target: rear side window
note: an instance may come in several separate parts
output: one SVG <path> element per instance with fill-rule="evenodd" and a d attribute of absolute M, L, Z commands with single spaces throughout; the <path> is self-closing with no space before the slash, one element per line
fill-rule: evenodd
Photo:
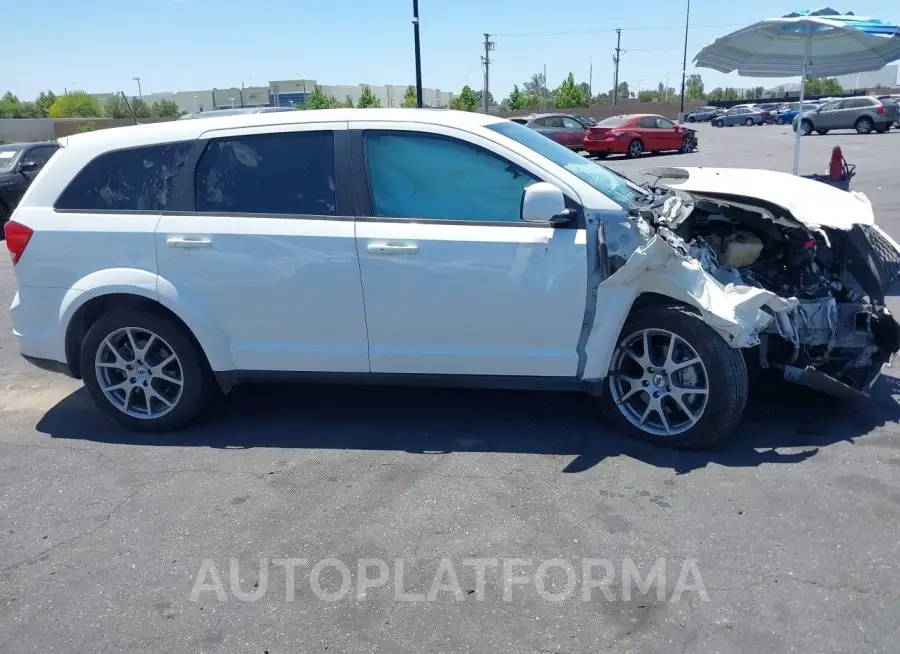
<path fill-rule="evenodd" d="M 212 140 L 198 163 L 196 171 L 196 211 L 201 212 L 331 216 L 336 214 L 334 163 L 334 132 L 329 130 L 248 135 Z"/>
<path fill-rule="evenodd" d="M 109 152 L 94 159 L 80 171 L 60 196 L 55 205 L 57 210 L 112 211 L 163 211 L 193 144 L 192 141 L 133 148 Z"/>

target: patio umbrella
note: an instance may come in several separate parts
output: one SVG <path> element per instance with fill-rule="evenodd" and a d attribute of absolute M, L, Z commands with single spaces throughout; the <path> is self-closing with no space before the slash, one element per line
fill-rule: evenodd
<path fill-rule="evenodd" d="M 900 58 L 900 26 L 848 13 L 842 14 L 829 7 L 817 10 L 797 11 L 780 18 L 766 19 L 721 37 L 701 50 L 694 59 L 695 66 L 711 68 L 726 73 L 737 71 L 740 76 L 761 77 L 783 77 L 801 74 L 800 103 L 804 101 L 805 83 L 808 76 L 826 77 L 878 70 L 887 64 Z M 800 129 L 796 133 L 793 169 L 794 174 L 798 173 Z"/>

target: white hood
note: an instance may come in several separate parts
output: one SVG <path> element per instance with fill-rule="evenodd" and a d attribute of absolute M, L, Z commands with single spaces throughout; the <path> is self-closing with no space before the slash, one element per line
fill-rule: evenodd
<path fill-rule="evenodd" d="M 676 190 L 733 196 L 736 201 L 741 197 L 765 201 L 783 208 L 798 221 L 811 228 L 824 227 L 847 230 L 856 224 L 874 225 L 874 213 L 868 198 L 861 193 L 844 191 L 824 183 L 785 173 L 758 169 L 692 167 L 688 168 L 660 167 L 647 170 L 645 174 L 659 179 L 659 183 Z"/>

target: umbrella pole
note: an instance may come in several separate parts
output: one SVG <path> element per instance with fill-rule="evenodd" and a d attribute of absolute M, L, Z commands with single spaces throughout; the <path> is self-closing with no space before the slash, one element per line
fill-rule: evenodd
<path fill-rule="evenodd" d="M 811 46 L 811 32 L 809 27 L 807 27 L 807 35 L 804 56 L 804 62 L 802 71 L 799 103 L 799 114 L 801 117 L 798 121 L 795 136 L 795 144 L 793 164 L 793 174 L 797 176 L 799 167 L 800 140 L 802 133 L 801 127 L 805 94 L 805 85 L 808 71 Z"/>

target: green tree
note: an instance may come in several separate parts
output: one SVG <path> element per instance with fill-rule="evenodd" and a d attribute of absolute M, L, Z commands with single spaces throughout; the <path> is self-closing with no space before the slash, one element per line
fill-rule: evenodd
<path fill-rule="evenodd" d="M 48 111 L 48 117 L 55 118 L 80 117 L 100 117 L 102 113 L 98 100 L 82 91 L 73 91 L 57 98 Z"/>
<path fill-rule="evenodd" d="M 131 114 L 121 95 L 115 94 L 117 95 L 110 95 L 104 104 L 103 111 L 105 117 L 119 119 L 130 117 Z"/>
<path fill-rule="evenodd" d="M 417 94 L 416 89 L 412 86 L 408 86 L 404 94 L 403 99 L 401 103 L 401 107 L 406 108 L 413 108 L 417 107 Z"/>
<path fill-rule="evenodd" d="M 344 101 L 340 105 L 341 107 L 348 108 L 354 108 L 354 103 L 353 99 L 351 95 L 347 94 Z"/>
<path fill-rule="evenodd" d="M 580 85 L 576 84 L 573 73 L 570 72 L 565 79 L 554 92 L 554 98 L 556 109 L 562 109 L 584 107 L 588 105 L 588 99 Z"/>
<path fill-rule="evenodd" d="M 303 108 L 311 110 L 332 108 L 332 99 L 325 95 L 320 86 L 316 85 L 314 91 L 307 96 L 306 100 L 305 107 L 299 105 L 294 108 L 301 109 Z"/>
<path fill-rule="evenodd" d="M 721 87 L 716 87 L 708 94 L 707 99 L 711 101 L 720 101 L 725 99 L 725 90 Z"/>
<path fill-rule="evenodd" d="M 148 103 L 141 98 L 132 97 L 130 101 L 131 109 L 126 117 L 131 117 L 131 112 L 133 112 L 134 117 L 141 118 L 152 117 L 152 111 Z"/>
<path fill-rule="evenodd" d="M 476 111 L 479 106 L 478 97 L 474 91 L 467 85 L 465 85 L 458 96 L 454 97 L 450 104 L 451 109 L 466 111 Z"/>
<path fill-rule="evenodd" d="M 13 118 L 15 113 L 20 109 L 20 99 L 9 91 L 7 91 L 0 99 L 0 118 Z"/>
<path fill-rule="evenodd" d="M 843 94 L 844 90 L 836 78 L 821 78 L 809 77 L 806 82 L 806 86 L 805 90 L 807 95 L 838 95 Z"/>
<path fill-rule="evenodd" d="M 478 99 L 478 106 L 483 107 L 483 90 L 479 90 L 475 92 Z M 488 90 L 488 106 L 495 106 L 496 104 L 492 93 Z"/>
<path fill-rule="evenodd" d="M 357 106 L 359 108 L 377 108 L 382 106 L 381 102 L 368 86 L 363 86 Z"/>
<path fill-rule="evenodd" d="M 527 96 L 519 90 L 518 85 L 514 85 L 513 89 L 510 93 L 507 99 L 504 100 L 506 110 L 514 111 L 524 109 L 524 101 Z"/>
<path fill-rule="evenodd" d="M 522 87 L 524 92 L 528 95 L 533 95 L 539 98 L 549 97 L 550 93 L 546 85 L 546 79 L 543 73 L 536 73 L 531 76 L 531 78 L 523 83 Z"/>
<path fill-rule="evenodd" d="M 157 117 L 175 117 L 180 115 L 180 111 L 176 102 L 172 100 L 163 99 L 159 101 L 154 102 L 151 108 L 152 114 Z"/>
<path fill-rule="evenodd" d="M 43 90 L 39 95 L 35 102 L 36 106 L 37 106 L 40 117 L 46 118 L 48 116 L 50 108 L 58 97 L 51 91 L 49 90 L 45 92 Z"/>
<path fill-rule="evenodd" d="M 704 99 L 704 86 L 701 75 L 695 73 L 687 76 L 685 82 L 685 95 L 688 100 L 700 100 Z"/>

